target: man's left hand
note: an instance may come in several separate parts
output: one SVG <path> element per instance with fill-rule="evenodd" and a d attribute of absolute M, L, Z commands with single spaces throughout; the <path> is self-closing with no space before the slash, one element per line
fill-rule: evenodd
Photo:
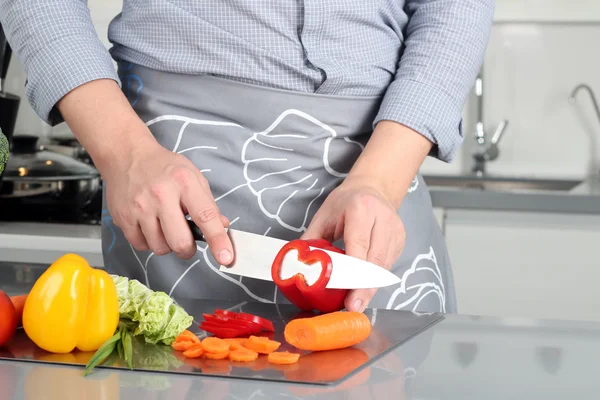
<path fill-rule="evenodd" d="M 393 203 L 385 197 L 381 190 L 366 179 L 349 177 L 329 195 L 315 215 L 302 238 L 307 239 L 314 239 L 321 238 L 333 242 L 343 237 L 347 255 L 371 262 L 389 270 L 400 255 L 403 249 L 405 241 L 405 233 L 404 226 Z M 345 302 L 345 307 L 350 311 L 357 311 L 362 312 L 376 293 L 376 289 L 357 289 L 349 292 Z"/>

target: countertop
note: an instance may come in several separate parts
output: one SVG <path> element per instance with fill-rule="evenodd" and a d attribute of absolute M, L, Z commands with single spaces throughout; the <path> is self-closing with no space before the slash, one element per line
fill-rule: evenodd
<path fill-rule="evenodd" d="M 433 206 L 437 208 L 472 210 L 513 211 L 574 214 L 591 214 L 600 215 L 600 182 L 596 179 L 589 179 L 584 181 L 571 190 L 567 191 L 500 191 L 469 189 L 457 187 L 443 187 L 429 186 Z M 424 176 L 425 182 L 428 176 Z"/>
<path fill-rule="evenodd" d="M 325 387 L 223 378 L 215 378 L 99 369 L 92 375 L 84 380 L 81 368 L 24 362 L 0 361 L 0 399 L 62 399 L 167 399 L 171 400 L 204 398 L 213 400 L 288 399 L 497 399 L 518 398 L 534 400 L 538 399 L 595 398 L 600 391 L 600 381 L 597 376 L 600 353 L 600 323 L 497 318 L 461 315 L 446 315 L 444 319 L 373 363 L 368 368 L 333 387 Z M 19 265 L 0 265 L 0 290 L 9 284 L 8 291 L 15 293 L 31 285 L 34 277 L 17 282 L 13 276 L 14 272 L 22 270 Z M 37 275 L 36 268 L 43 267 L 27 266 Z"/>

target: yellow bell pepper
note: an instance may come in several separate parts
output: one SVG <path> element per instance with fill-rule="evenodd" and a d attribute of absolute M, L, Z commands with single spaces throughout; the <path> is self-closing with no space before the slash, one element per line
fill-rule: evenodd
<path fill-rule="evenodd" d="M 114 335 L 119 321 L 119 305 L 115 283 L 106 271 L 92 268 L 84 258 L 74 254 L 66 254 L 55 261 L 40 277 L 35 283 L 26 300 L 23 312 L 23 327 L 27 335 L 37 346 L 51 353 L 69 353 L 76 348 L 83 352 L 95 351 L 106 341 Z"/>

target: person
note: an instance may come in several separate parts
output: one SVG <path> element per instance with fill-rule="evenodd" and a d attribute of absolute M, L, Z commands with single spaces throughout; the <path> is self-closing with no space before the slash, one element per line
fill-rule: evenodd
<path fill-rule="evenodd" d="M 273 303 L 287 302 L 272 282 L 237 277 L 218 268 L 230 264 L 235 254 L 225 228 L 229 227 L 288 240 L 295 238 L 324 238 L 344 248 L 348 255 L 372 262 L 397 274 L 402 282 L 381 289 L 350 290 L 345 302 L 346 309 L 360 311 L 368 307 L 450 313 L 457 311 L 450 259 L 441 231 L 433 213 L 430 195 L 418 169 L 427 156 L 451 163 L 463 140 L 461 112 L 484 57 L 494 15 L 494 0 L 378 0 L 310 1 L 227 0 L 216 2 L 184 0 L 123 1 L 123 10 L 111 23 L 107 34 L 113 46 L 108 52 L 97 36 L 85 0 L 0 0 L 0 19 L 13 49 L 27 70 L 26 96 L 40 117 L 52 126 L 65 121 L 90 155 L 105 181 L 101 239 L 107 271 L 132 278 L 173 296 Z M 188 214 L 203 233 L 208 243 L 195 242 L 185 219 Z"/>

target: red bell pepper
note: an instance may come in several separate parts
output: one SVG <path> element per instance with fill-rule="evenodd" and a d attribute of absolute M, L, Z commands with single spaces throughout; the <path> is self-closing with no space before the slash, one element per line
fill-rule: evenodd
<path fill-rule="evenodd" d="M 315 309 L 323 313 L 338 311 L 344 308 L 344 302 L 348 289 L 330 289 L 326 288 L 332 273 L 333 267 L 330 255 L 319 249 L 325 249 L 343 253 L 344 251 L 335 247 L 329 242 L 323 239 L 313 240 L 303 240 L 297 239 L 289 242 L 282 247 L 273 261 L 271 272 L 273 281 L 284 296 L 293 304 L 302 310 L 311 310 Z M 315 283 L 309 286 L 303 275 L 299 273 L 287 279 L 282 279 L 280 274 L 284 258 L 290 250 L 298 250 L 298 260 L 307 264 L 313 264 L 317 262 L 321 264 L 321 274 Z M 311 251 L 310 247 L 318 247 Z"/>

